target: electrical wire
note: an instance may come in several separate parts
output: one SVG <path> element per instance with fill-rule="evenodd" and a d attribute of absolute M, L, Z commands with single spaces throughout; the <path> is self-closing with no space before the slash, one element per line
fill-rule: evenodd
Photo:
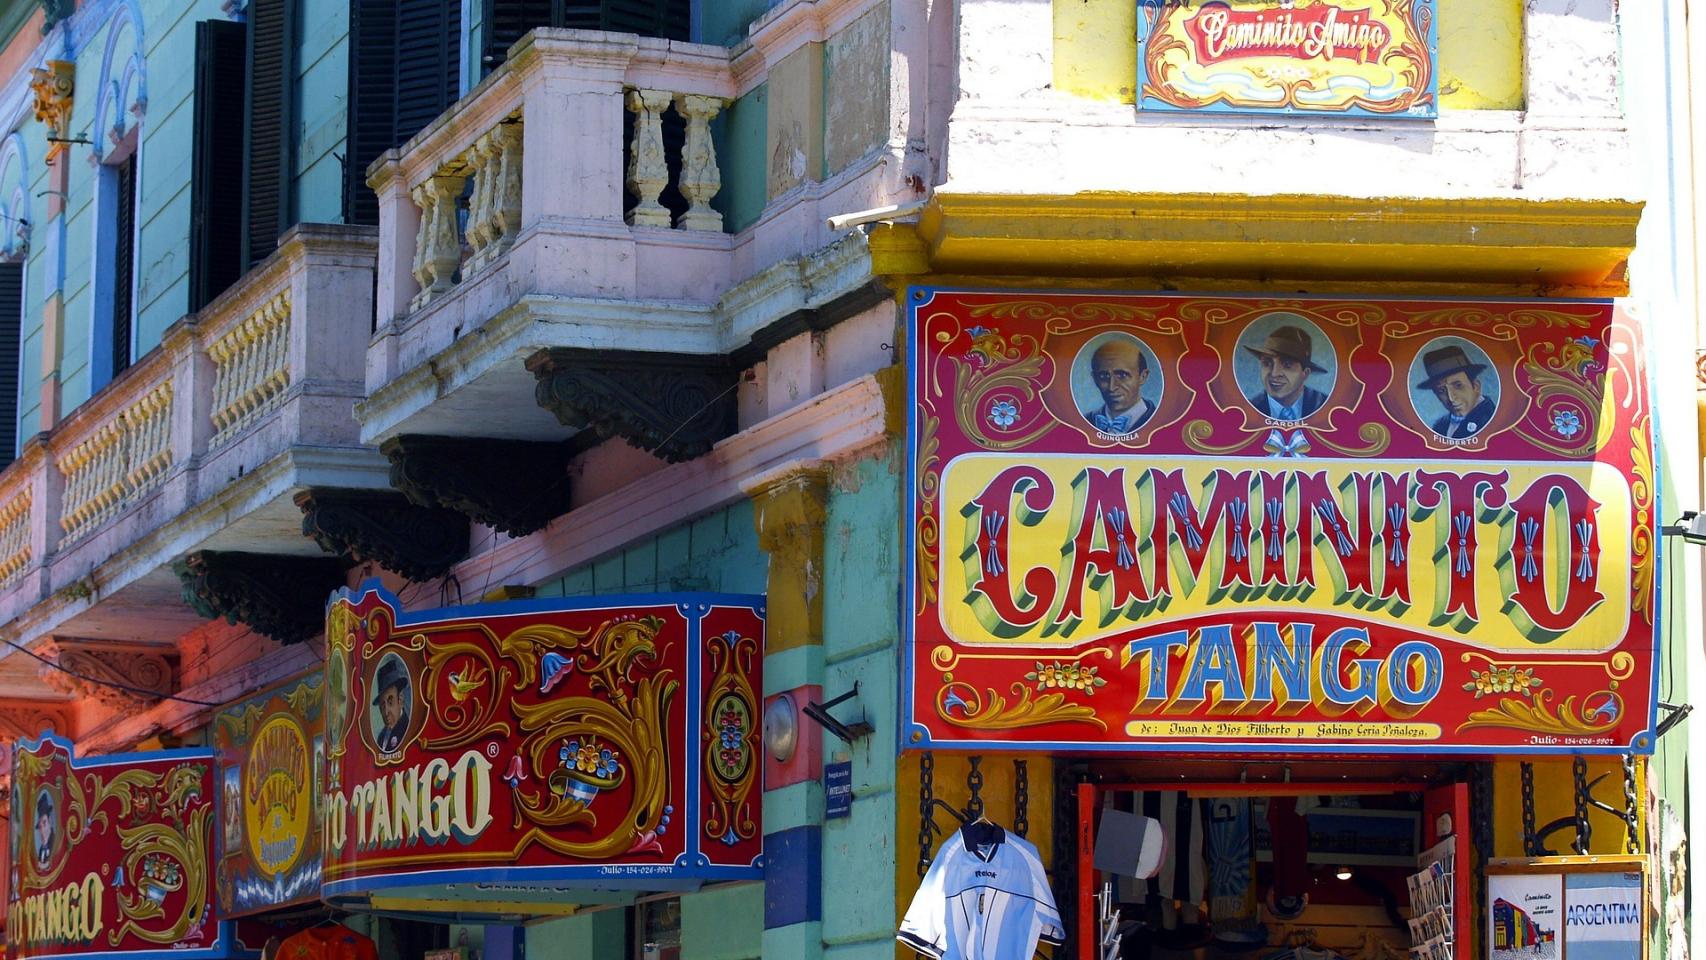
<path fill-rule="evenodd" d="M 35 652 L 9 639 L 0 638 L 0 643 L 19 651 L 46 666 L 80 680 L 109 688 L 160 699 L 169 700 L 205 707 L 221 707 L 222 703 L 199 700 L 172 694 L 162 694 L 157 691 L 130 685 L 115 681 L 110 681 L 92 677 L 66 667 Z"/>

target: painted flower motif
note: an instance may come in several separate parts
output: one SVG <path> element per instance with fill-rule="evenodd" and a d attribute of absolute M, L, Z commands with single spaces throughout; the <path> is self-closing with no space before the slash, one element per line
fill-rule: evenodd
<path fill-rule="evenodd" d="M 1002 429 L 1006 429 L 1010 427 L 1017 421 L 1019 413 L 1018 407 L 1012 402 L 1008 400 L 998 400 L 992 403 L 988 417 L 991 423 Z"/>
<path fill-rule="evenodd" d="M 601 747 L 596 741 L 589 738 L 584 742 L 577 740 L 566 740 L 559 753 L 559 757 L 564 767 L 601 778 L 610 778 L 618 769 L 617 757 L 614 752 L 608 748 Z"/>
<path fill-rule="evenodd" d="M 1093 694 L 1095 690 L 1106 685 L 1107 681 L 1097 675 L 1099 667 L 1085 667 L 1077 663 L 1056 662 L 1048 664 L 1039 661 L 1035 663 L 1035 669 L 1024 676 L 1034 683 L 1039 691 L 1051 689 L 1077 690 Z"/>
<path fill-rule="evenodd" d="M 1574 437 L 1582 428 L 1581 420 L 1578 414 L 1572 410 L 1558 410 L 1553 412 L 1552 423 L 1553 429 L 1562 437 L 1568 439 Z"/>
<path fill-rule="evenodd" d="M 1586 348 L 1591 349 L 1597 347 L 1600 343 L 1599 339 L 1583 335 L 1585 336 L 1573 338 L 1574 342 Z"/>
<path fill-rule="evenodd" d="M 1532 689 L 1542 686 L 1542 680 L 1534 676 L 1533 668 L 1493 667 L 1485 671 L 1470 670 L 1471 681 L 1462 685 L 1464 690 L 1473 693 L 1475 699 L 1495 694 L 1516 693 L 1524 697 L 1533 697 Z"/>
<path fill-rule="evenodd" d="M 719 758 L 723 764 L 731 768 L 739 765 L 742 758 L 742 744 L 745 734 L 745 722 L 739 711 L 728 709 L 719 716 Z"/>
<path fill-rule="evenodd" d="M 968 336 L 975 341 L 991 333 L 991 329 L 980 325 L 975 325 L 967 330 Z"/>

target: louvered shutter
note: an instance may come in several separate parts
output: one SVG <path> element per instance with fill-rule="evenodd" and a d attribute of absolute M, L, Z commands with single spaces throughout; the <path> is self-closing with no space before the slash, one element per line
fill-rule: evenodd
<path fill-rule="evenodd" d="M 276 250 L 277 239 L 289 225 L 289 194 L 291 178 L 293 67 L 295 0 L 251 0 L 249 6 L 247 62 L 248 83 L 246 104 L 247 140 L 244 152 L 243 250 L 241 263 L 245 271 Z"/>
<path fill-rule="evenodd" d="M 112 377 L 130 367 L 132 360 L 131 346 L 136 217 L 136 157 L 134 153 L 116 168 L 116 205 L 113 277 L 113 302 L 111 322 Z"/>
<path fill-rule="evenodd" d="M 458 98 L 460 58 L 461 0 L 351 0 L 348 140 L 344 182 L 344 215 L 347 223 L 377 225 L 377 201 L 366 182 L 368 168 L 384 151 L 402 144 L 445 111 Z"/>
<path fill-rule="evenodd" d="M 443 113 L 457 99 L 460 25 L 460 0 L 397 0 L 396 85 L 396 125 L 393 142 L 399 144 L 413 136 Z"/>
<path fill-rule="evenodd" d="M 564 0 L 561 20 L 556 25 L 564 27 L 634 33 L 644 36 L 684 41 L 690 39 L 691 21 L 690 0 L 599 0 L 593 3 L 582 0 Z"/>
<path fill-rule="evenodd" d="M 22 321 L 23 263 L 0 263 L 0 469 L 14 461 L 17 444 L 17 431 L 20 353 L 20 333 Z"/>
<path fill-rule="evenodd" d="M 345 164 L 344 221 L 351 224 L 377 225 L 377 199 L 366 183 L 367 169 L 379 155 L 394 144 L 396 0 L 351 0 L 350 15 L 347 160 Z"/>
<path fill-rule="evenodd" d="M 484 0 L 483 31 L 482 75 L 488 74 L 505 61 L 509 47 L 534 28 L 551 26 L 560 21 L 563 0 Z"/>
<path fill-rule="evenodd" d="M 245 127 L 235 119 L 244 116 L 246 80 L 246 26 L 232 21 L 204 21 L 196 24 L 196 72 L 193 121 L 189 311 L 198 311 L 241 277 L 243 184 L 241 177 L 232 175 L 234 169 L 240 169 Z"/>

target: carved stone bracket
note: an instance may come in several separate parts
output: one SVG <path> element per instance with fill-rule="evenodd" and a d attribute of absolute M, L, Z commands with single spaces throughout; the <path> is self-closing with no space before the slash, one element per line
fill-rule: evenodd
<path fill-rule="evenodd" d="M 385 442 L 380 449 L 391 462 L 390 484 L 418 506 L 448 509 L 518 538 L 539 530 L 570 509 L 568 465 L 575 448 L 573 444 L 405 434 Z"/>
<path fill-rule="evenodd" d="M 72 110 L 76 65 L 74 61 L 60 60 L 47 60 L 44 67 L 32 68 L 30 88 L 33 94 L 34 119 L 46 125 L 49 138 L 65 138 Z"/>
<path fill-rule="evenodd" d="M 593 430 L 601 437 L 617 436 L 672 463 L 689 460 L 709 452 L 716 442 L 734 434 L 737 426 L 736 386 L 740 372 L 723 356 L 552 347 L 529 356 L 525 367 L 537 377 L 536 401 L 566 426 Z"/>
<path fill-rule="evenodd" d="M 358 561 L 372 561 L 411 580 L 422 581 L 440 577 L 467 554 L 469 546 L 469 520 L 453 510 L 419 506 L 400 493 L 386 491 L 316 488 L 296 494 L 295 503 L 303 512 L 303 533 L 329 553 L 349 556 Z"/>
<path fill-rule="evenodd" d="M 326 601 L 331 592 L 346 583 L 344 562 L 333 558 L 208 551 L 195 551 L 174 563 L 174 571 L 182 582 L 184 600 L 201 615 L 210 619 L 222 616 L 232 624 L 242 623 L 279 643 L 299 643 L 322 632 Z"/>
<path fill-rule="evenodd" d="M 54 637 L 37 652 L 63 669 L 41 666 L 40 675 L 48 687 L 66 695 L 92 700 L 118 710 L 149 705 L 172 693 L 175 687 L 175 651 L 140 649 L 134 646 Z"/>
<path fill-rule="evenodd" d="M 70 704 L 47 701 L 19 699 L 0 701 L 0 738 L 9 741 L 20 739 L 33 739 L 49 730 L 67 738 L 76 732 L 71 729 L 72 713 Z"/>

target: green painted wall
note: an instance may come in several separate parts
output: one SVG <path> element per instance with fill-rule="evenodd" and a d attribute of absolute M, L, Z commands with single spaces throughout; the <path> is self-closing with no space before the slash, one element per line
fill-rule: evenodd
<path fill-rule="evenodd" d="M 886 459 L 860 461 L 837 470 L 825 530 L 825 695 L 837 695 L 859 684 L 859 698 L 877 731 L 850 748 L 828 733 L 822 733 L 825 760 L 852 760 L 854 799 L 851 817 L 826 822 L 823 829 L 823 937 L 826 960 L 891 960 L 894 956 L 895 733 L 897 725 L 900 553 L 898 456 L 892 453 Z M 835 895 L 856 886 L 858 896 Z"/>
<path fill-rule="evenodd" d="M 749 24 L 772 6 L 776 5 L 776 0 L 709 0 L 695 4 L 695 40 L 699 42 L 732 46 L 745 38 Z"/>
<path fill-rule="evenodd" d="M 157 347 L 164 330 L 183 316 L 187 308 L 195 67 L 195 23 L 226 17 L 221 0 L 139 0 L 147 103 L 138 150 L 135 318 L 136 356 Z M 54 224 L 43 222 L 45 199 L 36 195 L 50 187 L 44 129 L 32 119 L 20 128 L 30 164 L 33 233 L 23 336 L 23 395 L 20 440 L 39 431 L 43 307 L 51 290 L 52 260 L 64 257 L 65 329 L 61 353 L 62 411 L 70 411 L 91 395 L 91 331 L 96 303 L 93 274 L 97 224 L 107 214 L 97 208 L 98 181 L 111 173 L 92 165 L 92 146 L 73 144 L 67 154 L 68 183 L 62 245 L 53 240 Z M 296 216 L 306 221 L 338 222 L 342 203 L 341 161 L 345 142 L 348 4 L 342 0 L 300 0 L 296 60 L 297 124 L 294 132 Z M 70 127 L 72 134 L 98 141 L 111 157 L 106 131 L 94 130 L 103 64 L 113 32 L 118 34 L 110 59 L 115 81 L 137 46 L 137 31 L 114 0 L 87 3 L 78 15 L 102 22 L 76 53 L 76 95 Z M 103 121 L 108 128 L 121 115 L 127 129 L 137 122 L 129 113 L 114 110 Z M 229 176 L 240 176 L 241 157 L 229 158 Z"/>
<path fill-rule="evenodd" d="M 582 596 L 619 593 L 680 591 L 714 591 L 738 593 L 764 593 L 768 560 L 757 544 L 751 502 L 743 500 L 691 522 L 637 542 L 623 550 L 576 568 L 537 587 L 537 596 Z"/>
<path fill-rule="evenodd" d="M 724 216 L 724 229 L 730 232 L 738 232 L 753 224 L 762 213 L 766 202 L 766 171 L 768 167 L 765 150 L 767 136 L 768 84 L 764 82 L 730 104 L 712 124 L 713 139 L 722 175 L 722 187 L 710 204 Z"/>

